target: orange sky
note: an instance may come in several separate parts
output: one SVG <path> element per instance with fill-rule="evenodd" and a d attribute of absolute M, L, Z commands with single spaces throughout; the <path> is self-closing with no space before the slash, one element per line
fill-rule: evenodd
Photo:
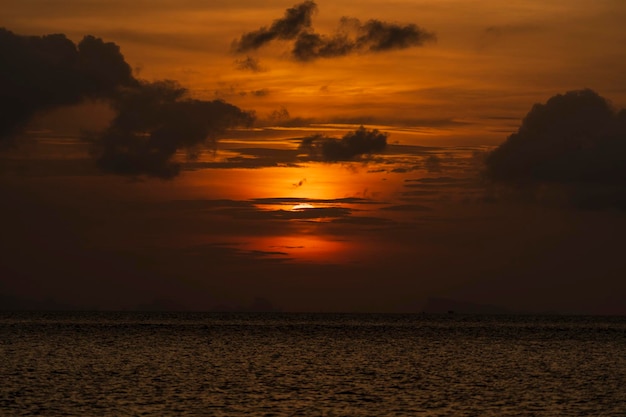
<path fill-rule="evenodd" d="M 76 41 L 86 34 L 93 34 L 120 45 L 127 60 L 144 79 L 177 79 L 198 97 L 209 98 L 220 97 L 242 107 L 255 110 L 261 120 L 277 109 L 286 108 L 291 116 L 327 121 L 372 118 L 381 124 L 441 127 L 442 121 L 468 122 L 470 126 L 459 127 L 451 136 L 465 142 L 500 143 L 503 132 L 511 132 L 531 105 L 555 94 L 573 89 L 592 88 L 622 107 L 626 102 L 626 60 L 622 46 L 626 41 L 626 4 L 618 0 L 586 1 L 513 1 L 399 0 L 391 4 L 370 0 L 357 3 L 344 1 L 318 2 L 318 11 L 313 17 L 313 26 L 318 33 L 332 34 L 342 16 L 356 17 L 364 21 L 371 18 L 404 24 L 414 23 L 437 36 L 436 42 L 408 49 L 375 54 L 359 54 L 304 63 L 294 62 L 288 55 L 288 41 L 276 42 L 247 55 L 259 60 L 261 72 L 239 71 L 234 62 L 247 56 L 232 54 L 231 43 L 244 33 L 269 25 L 296 2 L 286 1 L 259 2 L 241 1 L 217 2 L 195 1 L 118 2 L 100 0 L 59 2 L 7 0 L 0 5 L 0 25 L 22 34 L 65 33 Z"/>
<path fill-rule="evenodd" d="M 542 183 L 530 190 L 494 186 L 483 177 L 486 153 L 514 132 L 533 105 L 570 90 L 591 88 L 620 108 L 626 107 L 626 2 L 619 0 L 525 0 L 468 2 L 464 0 L 318 1 L 312 24 L 316 34 L 333 34 L 342 16 L 417 25 L 438 39 L 410 48 L 372 53 L 362 48 L 345 56 L 298 62 L 291 55 L 292 40 L 274 41 L 255 50 L 235 55 L 232 44 L 244 34 L 272 25 L 295 1 L 213 0 L 3 0 L 0 4 L 0 26 L 21 35 L 64 33 L 76 43 L 87 33 L 117 44 L 138 79 L 177 79 L 196 99 L 221 99 L 257 113 L 256 127 L 230 130 L 196 160 L 188 160 L 179 148 L 182 172 L 172 180 L 106 175 L 99 171 L 78 131 L 105 127 L 114 114 L 100 102 L 39 114 L 15 148 L 0 151 L 0 227 L 5 237 L 0 243 L 0 299 L 28 306 L 129 309 L 163 300 L 184 309 L 243 308 L 258 296 L 287 311 L 418 311 L 428 297 L 446 297 L 534 312 L 553 311 L 625 314 L 623 268 L 620 244 L 626 231 L 626 218 L 613 199 L 615 183 L 582 185 Z M 363 123 L 389 134 L 386 150 L 357 161 L 325 162 L 307 157 L 299 146 L 303 138 L 318 131 L 337 138 Z M 259 71 L 241 70 L 236 63 L 249 57 L 259 64 Z M 598 200 L 596 210 L 580 210 L 576 205 Z"/>

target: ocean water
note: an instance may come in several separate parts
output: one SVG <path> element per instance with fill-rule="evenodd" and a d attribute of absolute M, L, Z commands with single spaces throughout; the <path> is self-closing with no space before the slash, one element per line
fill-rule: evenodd
<path fill-rule="evenodd" d="M 176 415 L 209 416 L 626 416 L 626 317 L 409 315 L 138 313 L 13 313 L 0 313 L 0 416 L 159 416 Z"/>

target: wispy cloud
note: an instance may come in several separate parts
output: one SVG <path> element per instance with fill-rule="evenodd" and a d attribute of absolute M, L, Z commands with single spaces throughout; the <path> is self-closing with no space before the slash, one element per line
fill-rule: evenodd
<path fill-rule="evenodd" d="M 238 70 L 256 72 L 254 73 L 263 72 L 265 69 L 261 65 L 259 60 L 252 57 L 248 56 L 243 59 L 238 59 L 235 61 L 235 65 Z"/>

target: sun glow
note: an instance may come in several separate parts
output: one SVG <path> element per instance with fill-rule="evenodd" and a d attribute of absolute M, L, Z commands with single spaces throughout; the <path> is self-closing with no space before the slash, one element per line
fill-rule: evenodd
<path fill-rule="evenodd" d="M 328 236 L 322 235 L 294 234 L 296 235 L 275 236 L 252 239 L 245 244 L 253 250 L 267 251 L 269 253 L 278 252 L 282 253 L 276 258 L 285 258 L 292 262 L 308 262 L 327 263 L 344 262 L 356 259 L 358 252 L 353 243 Z"/>
<path fill-rule="evenodd" d="M 307 209 L 311 209 L 316 208 L 312 205 L 307 203 L 298 203 L 291 208 L 291 211 L 299 211 Z"/>

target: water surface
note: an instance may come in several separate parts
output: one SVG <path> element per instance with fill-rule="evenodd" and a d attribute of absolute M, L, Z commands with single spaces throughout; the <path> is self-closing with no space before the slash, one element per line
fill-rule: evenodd
<path fill-rule="evenodd" d="M 523 316 L 288 314 L 133 313 L 19 313 L 0 313 L 1 358 L 0 410 L 2 415 L 81 415 L 350 416 L 625 416 L 626 412 L 626 317 Z"/>

